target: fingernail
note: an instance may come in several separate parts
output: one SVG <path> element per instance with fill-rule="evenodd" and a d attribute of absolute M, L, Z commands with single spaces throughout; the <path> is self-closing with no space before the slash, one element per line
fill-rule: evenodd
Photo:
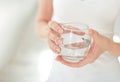
<path fill-rule="evenodd" d="M 57 53 L 60 53 L 60 49 L 58 48 L 56 48 Z"/>
<path fill-rule="evenodd" d="M 94 33 L 93 32 L 90 28 L 89 33 L 90 34 Z"/>
<path fill-rule="evenodd" d="M 61 44 L 62 44 L 62 40 L 60 39 L 58 39 L 58 43 Z"/>
<path fill-rule="evenodd" d="M 63 30 L 62 29 L 58 29 L 59 34 L 60 33 L 63 33 Z"/>

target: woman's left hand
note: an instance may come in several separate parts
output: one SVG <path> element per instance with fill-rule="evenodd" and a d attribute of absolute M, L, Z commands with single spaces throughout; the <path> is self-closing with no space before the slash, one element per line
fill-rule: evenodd
<path fill-rule="evenodd" d="M 90 49 L 87 54 L 85 58 L 83 58 L 85 59 L 77 63 L 73 63 L 65 61 L 60 54 L 56 59 L 57 61 L 61 62 L 61 63 L 71 67 L 79 67 L 83 66 L 87 64 L 93 63 L 101 54 L 108 50 L 110 43 L 111 40 L 108 38 L 100 34 L 94 30 L 90 29 L 89 30 L 89 34 L 93 39 L 93 41 L 91 45 Z"/>

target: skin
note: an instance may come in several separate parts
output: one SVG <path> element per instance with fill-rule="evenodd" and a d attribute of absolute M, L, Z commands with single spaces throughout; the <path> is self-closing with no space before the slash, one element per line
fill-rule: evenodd
<path fill-rule="evenodd" d="M 63 43 L 62 42 L 62 38 L 61 40 L 60 35 L 61 34 L 63 33 L 63 29 L 59 23 L 55 21 L 53 21 L 51 20 L 53 12 L 53 8 L 52 3 L 53 0 L 39 0 L 40 4 L 39 2 L 39 7 L 37 21 L 36 31 L 37 35 L 46 40 L 46 42 L 47 40 L 49 45 L 51 49 L 51 50 L 57 54 L 60 54 L 61 48 L 60 50 L 59 44 Z M 87 55 L 83 61 L 77 63 L 73 63 L 65 61 L 61 56 L 62 55 L 58 55 L 56 58 L 57 61 L 61 62 L 61 63 L 71 67 L 81 67 L 86 65 L 87 64 L 93 63 L 100 55 L 106 51 L 110 52 L 112 55 L 116 56 L 120 56 L 120 43 L 116 43 L 114 42 L 110 39 L 102 35 L 96 31 L 92 29 L 89 29 L 89 35 L 93 38 L 93 42 L 91 46 L 89 51 L 88 51 Z M 102 45 L 101 43 L 102 41 Z"/>

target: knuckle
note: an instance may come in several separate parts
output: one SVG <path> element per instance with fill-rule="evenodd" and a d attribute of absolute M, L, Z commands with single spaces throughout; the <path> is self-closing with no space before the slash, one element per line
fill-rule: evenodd
<path fill-rule="evenodd" d="M 54 41 L 56 37 L 54 33 L 50 32 L 49 34 L 49 38 Z"/>
<path fill-rule="evenodd" d="M 53 21 L 49 23 L 50 28 L 56 32 L 58 33 L 62 33 L 62 30 L 60 24 L 54 21 Z"/>
<path fill-rule="evenodd" d="M 56 43 L 56 44 L 59 43 L 60 39 L 61 40 L 60 36 L 58 36 L 58 35 L 51 32 L 49 35 L 49 39 L 50 39 Z"/>
<path fill-rule="evenodd" d="M 48 24 L 49 27 L 52 27 L 53 21 L 49 21 Z"/>
<path fill-rule="evenodd" d="M 52 50 L 56 53 L 59 54 L 60 53 L 60 49 L 57 47 L 56 49 L 56 47 Z"/>
<path fill-rule="evenodd" d="M 56 22 L 52 21 L 49 21 L 48 26 L 51 28 L 55 27 L 57 25 Z"/>
<path fill-rule="evenodd" d="M 48 41 L 50 49 L 54 52 L 56 53 L 60 53 L 60 49 L 53 41 L 49 40 L 49 43 Z"/>
<path fill-rule="evenodd" d="M 52 39 L 56 44 L 58 40 L 58 37 L 54 35 L 53 34 Z"/>
<path fill-rule="evenodd" d="M 55 52 L 54 43 L 51 41 L 49 41 L 49 46 L 51 50 Z"/>

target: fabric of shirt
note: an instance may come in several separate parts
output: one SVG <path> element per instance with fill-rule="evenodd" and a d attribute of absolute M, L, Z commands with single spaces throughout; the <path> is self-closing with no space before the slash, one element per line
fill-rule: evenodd
<path fill-rule="evenodd" d="M 74 22 L 87 24 L 89 27 L 97 31 L 101 34 L 111 39 L 112 39 L 114 33 L 113 32 L 115 21 L 117 17 L 120 13 L 120 0 L 53 0 L 53 6 L 54 10 L 53 17 L 52 21 L 53 20 L 57 22 L 64 23 Z M 95 62 L 82 67 L 76 68 L 72 68 L 64 65 L 56 61 L 53 62 L 53 66 L 49 77 L 48 82 L 120 82 L 120 65 L 117 58 L 106 51 L 106 52 L 103 53 Z M 102 41 L 101 44 L 102 46 Z"/>

